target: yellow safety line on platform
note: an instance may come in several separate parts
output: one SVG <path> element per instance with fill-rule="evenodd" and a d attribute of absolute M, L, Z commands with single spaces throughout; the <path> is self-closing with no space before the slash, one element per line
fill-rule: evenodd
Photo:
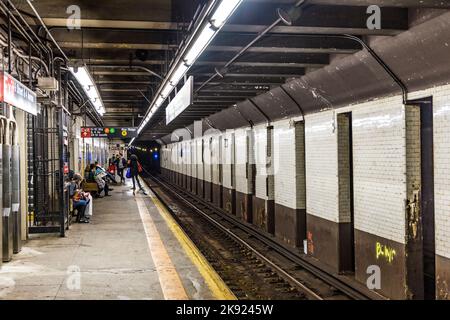
<path fill-rule="evenodd" d="M 139 213 L 143 224 L 152 258 L 156 268 L 164 297 L 167 300 L 189 300 L 188 296 L 180 278 L 161 239 L 160 235 L 152 219 L 144 200 L 138 195 L 136 199 Z"/>
<path fill-rule="evenodd" d="M 192 262 L 195 265 L 205 281 L 210 290 L 216 299 L 221 300 L 238 300 L 221 278 L 211 266 L 203 255 L 192 241 L 181 228 L 165 207 L 155 195 L 150 191 L 150 197 L 168 226 L 177 239 Z"/>

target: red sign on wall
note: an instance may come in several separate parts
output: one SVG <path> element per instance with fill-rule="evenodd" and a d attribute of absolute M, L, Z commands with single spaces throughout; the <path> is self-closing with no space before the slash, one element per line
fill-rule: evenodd
<path fill-rule="evenodd" d="M 92 133 L 91 128 L 82 127 L 81 130 L 81 138 L 90 138 L 92 137 Z"/>
<path fill-rule="evenodd" d="M 4 102 L 27 112 L 34 115 L 37 115 L 37 97 L 35 93 L 27 87 L 10 75 L 4 71 L 0 71 L 0 102 Z"/>

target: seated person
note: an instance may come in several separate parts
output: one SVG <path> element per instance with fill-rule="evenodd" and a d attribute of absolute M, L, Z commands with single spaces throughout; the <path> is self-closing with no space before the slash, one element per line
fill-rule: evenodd
<path fill-rule="evenodd" d="M 85 211 L 87 206 L 89 202 L 89 193 L 84 193 L 81 189 L 81 183 L 83 179 L 80 174 L 74 174 L 73 178 L 69 186 L 69 195 L 73 202 L 73 208 L 77 210 L 78 213 L 77 218 L 77 222 L 82 223 L 89 223 L 89 219 L 85 215 Z"/>
<path fill-rule="evenodd" d="M 90 183 L 95 182 L 94 175 L 94 171 L 92 170 L 96 167 L 95 166 L 94 164 L 89 164 L 91 165 L 87 165 L 85 169 L 85 180 Z"/>
<path fill-rule="evenodd" d="M 111 183 L 112 183 L 116 184 L 117 183 L 114 175 L 113 175 L 102 167 L 100 166 L 98 162 L 95 162 L 96 172 L 96 174 L 101 173 L 105 173 L 105 179 L 109 179 Z M 114 189 L 110 189 L 111 192 Z"/>
<path fill-rule="evenodd" d="M 109 193 L 109 191 L 111 191 L 108 184 L 105 179 L 106 175 L 106 173 L 101 170 L 96 170 L 95 168 L 93 169 L 94 173 L 94 178 L 97 184 L 99 190 L 98 195 L 99 198 L 102 198 L 101 193 L 104 191 L 106 197 L 110 196 Z"/>

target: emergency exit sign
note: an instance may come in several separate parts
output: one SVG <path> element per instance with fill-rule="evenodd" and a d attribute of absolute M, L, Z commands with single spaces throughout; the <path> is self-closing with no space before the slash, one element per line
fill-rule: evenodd
<path fill-rule="evenodd" d="M 133 128 L 127 127 L 129 128 L 109 127 L 81 127 L 81 138 L 98 138 L 121 139 L 129 139 L 137 137 L 137 128 Z"/>

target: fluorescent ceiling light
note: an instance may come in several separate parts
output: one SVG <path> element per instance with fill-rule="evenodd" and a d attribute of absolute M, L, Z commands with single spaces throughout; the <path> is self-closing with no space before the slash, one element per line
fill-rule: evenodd
<path fill-rule="evenodd" d="M 167 98 L 168 98 L 174 87 L 176 87 L 185 74 L 203 52 L 218 32 L 242 2 L 244 0 L 222 0 L 210 17 L 210 22 L 206 23 L 193 41 L 184 58 L 180 60 L 175 70 L 172 74 L 170 78 L 159 91 L 160 93 L 154 102 L 150 105 L 150 109 L 145 119 L 141 124 L 138 130 L 139 135 L 152 116 L 163 104 Z"/>
<path fill-rule="evenodd" d="M 211 19 L 212 24 L 217 28 L 221 28 L 229 18 L 242 1 L 243 0 L 223 0 L 219 6 L 216 10 Z"/>
<path fill-rule="evenodd" d="M 204 50 L 208 44 L 209 44 L 216 32 L 211 26 L 210 24 L 207 24 L 203 29 L 193 45 L 188 52 L 185 57 L 185 61 L 187 65 L 191 66 L 197 59 L 199 56 Z"/>
<path fill-rule="evenodd" d="M 79 67 L 77 71 L 72 67 L 68 68 L 72 73 L 81 86 L 96 110 L 101 116 L 106 112 L 100 95 L 96 85 L 91 76 L 86 66 L 82 66 L 84 67 Z"/>
<path fill-rule="evenodd" d="M 172 86 L 176 86 L 182 78 L 189 68 L 189 66 L 188 66 L 183 63 L 179 65 L 177 69 L 171 77 L 169 82 Z"/>

